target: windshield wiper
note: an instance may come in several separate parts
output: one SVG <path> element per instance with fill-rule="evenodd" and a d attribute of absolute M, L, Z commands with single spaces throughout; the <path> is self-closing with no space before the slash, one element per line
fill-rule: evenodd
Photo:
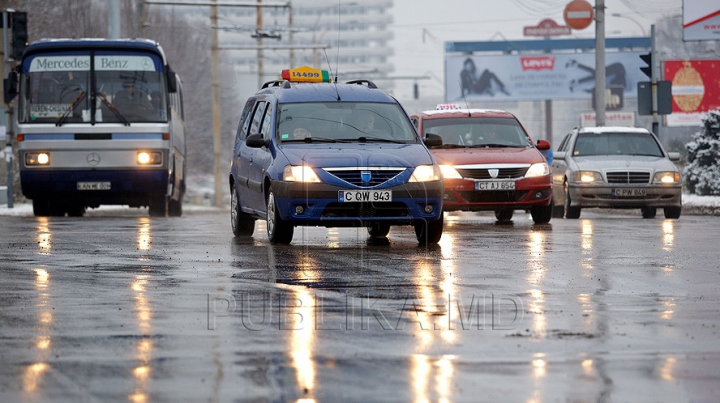
<path fill-rule="evenodd" d="M 130 122 L 122 115 L 110 101 L 108 101 L 106 96 L 104 93 L 100 92 L 99 94 L 95 94 L 100 96 L 102 101 L 115 115 L 120 121 L 122 121 L 125 126 L 130 126 Z"/>
<path fill-rule="evenodd" d="M 334 143 L 341 142 L 345 143 L 348 141 L 344 140 L 334 139 L 318 137 L 307 137 L 303 139 L 290 139 L 282 140 L 283 143 L 295 142 L 314 143 L 312 142 Z"/>
<path fill-rule="evenodd" d="M 75 109 L 77 105 L 79 105 L 80 101 L 86 97 L 86 92 L 82 91 L 70 105 L 70 108 L 59 118 L 58 119 L 55 124 L 59 127 L 60 126 L 69 118 L 69 116 L 73 114 Z"/>
<path fill-rule="evenodd" d="M 404 141 L 392 139 L 388 139 L 376 137 L 368 136 L 362 136 L 357 139 L 357 141 L 362 142 L 385 142 L 397 144 L 405 144 L 406 142 Z"/>
<path fill-rule="evenodd" d="M 441 146 L 431 147 L 434 148 L 449 148 L 447 149 L 454 148 L 464 148 L 469 146 L 455 144 L 451 144 L 447 143 L 449 144 L 442 144 Z"/>
<path fill-rule="evenodd" d="M 489 143 L 485 144 L 477 144 L 469 146 L 469 147 L 476 148 L 491 148 L 508 147 L 508 145 L 506 144 L 492 143 Z"/>

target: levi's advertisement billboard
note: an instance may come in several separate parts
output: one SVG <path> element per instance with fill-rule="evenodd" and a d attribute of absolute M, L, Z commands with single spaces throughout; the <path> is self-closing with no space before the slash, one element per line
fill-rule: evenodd
<path fill-rule="evenodd" d="M 592 99 L 592 93 L 595 86 L 595 53 L 568 53 L 563 54 L 501 55 L 448 55 L 445 59 L 445 102 L 456 102 L 465 99 L 469 101 L 496 100 L 517 100 Z M 608 52 L 606 56 L 606 87 L 622 88 L 624 98 L 637 97 L 637 82 L 647 80 L 646 76 L 639 70 L 643 63 L 639 56 L 642 52 Z"/>
<path fill-rule="evenodd" d="M 700 126 L 708 111 L 718 109 L 720 105 L 720 60 L 666 60 L 664 64 L 664 79 L 672 82 L 672 114 L 666 116 L 667 126 Z"/>

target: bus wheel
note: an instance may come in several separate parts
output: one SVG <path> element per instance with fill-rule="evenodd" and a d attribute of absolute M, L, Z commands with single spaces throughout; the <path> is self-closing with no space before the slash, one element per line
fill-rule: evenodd
<path fill-rule="evenodd" d="M 163 217 L 167 216 L 168 208 L 168 199 L 166 195 L 162 194 L 163 195 L 154 195 L 150 196 L 149 205 L 149 215 L 152 217 Z"/>
<path fill-rule="evenodd" d="M 67 215 L 70 217 L 83 217 L 85 210 L 86 210 L 84 205 L 79 204 L 72 204 L 67 206 Z"/>
<path fill-rule="evenodd" d="M 49 204 L 48 200 L 44 198 L 37 197 L 32 200 L 33 212 L 34 216 L 41 217 L 45 217 L 49 215 Z"/>
<path fill-rule="evenodd" d="M 168 203 L 168 216 L 173 217 L 178 217 L 182 216 L 182 200 L 176 200 L 170 199 Z"/>

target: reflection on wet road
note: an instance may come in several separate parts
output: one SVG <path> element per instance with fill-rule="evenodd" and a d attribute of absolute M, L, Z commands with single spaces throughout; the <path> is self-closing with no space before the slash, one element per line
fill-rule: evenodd
<path fill-rule="evenodd" d="M 624 215 L 586 214 L 579 220 L 555 220 L 548 225 L 533 225 L 529 216 L 518 214 L 510 225 L 496 224 L 489 215 L 461 214 L 448 216 L 442 242 L 428 250 L 417 246 L 412 228 L 393 228 L 387 240 L 371 240 L 364 229 L 299 228 L 291 245 L 268 245 L 263 223 L 258 222 L 255 238 L 233 239 L 225 213 L 196 213 L 175 220 L 132 216 L 65 218 L 12 217 L 4 220 L 0 269 L 0 402 L 53 402 L 104 401 L 155 402 L 295 401 L 304 402 L 349 401 L 454 402 L 459 401 L 637 401 L 715 401 L 720 394 L 720 309 L 719 274 L 713 240 L 720 218 L 687 216 L 679 220 L 645 220 Z"/>

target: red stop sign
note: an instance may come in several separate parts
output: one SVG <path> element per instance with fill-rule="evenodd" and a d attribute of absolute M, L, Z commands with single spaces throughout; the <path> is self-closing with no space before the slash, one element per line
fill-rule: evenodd
<path fill-rule="evenodd" d="M 588 27 L 593 22 L 594 12 L 591 4 L 584 0 L 574 0 L 566 5 L 564 12 L 564 19 L 568 26 L 574 29 L 580 30 Z"/>

